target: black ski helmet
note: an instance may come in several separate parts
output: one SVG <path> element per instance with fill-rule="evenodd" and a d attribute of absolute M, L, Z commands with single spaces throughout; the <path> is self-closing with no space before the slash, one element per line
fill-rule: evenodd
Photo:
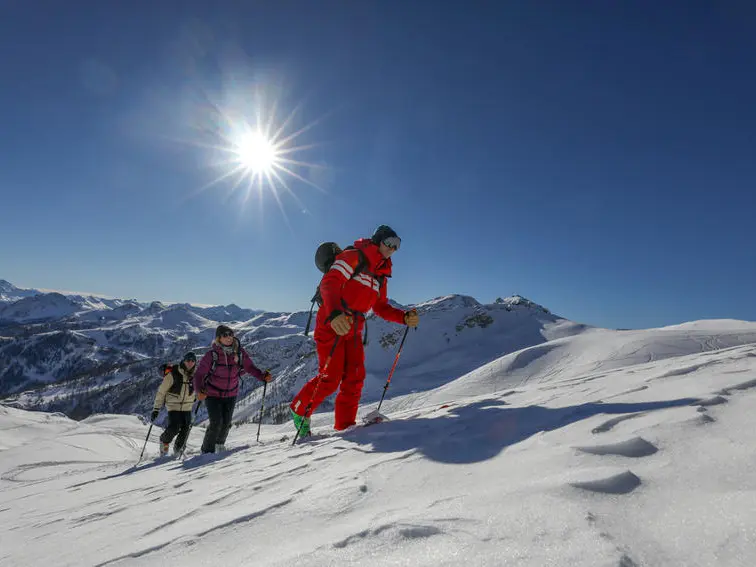
<path fill-rule="evenodd" d="M 320 245 L 317 250 L 315 256 L 315 264 L 319 271 L 325 273 L 329 270 L 337 255 L 341 253 L 342 249 L 334 242 L 325 242 Z"/>
<path fill-rule="evenodd" d="M 374 244 L 378 245 L 383 242 L 387 238 L 394 237 L 398 237 L 397 233 L 390 227 L 386 225 L 381 225 L 376 228 L 371 238 L 371 240 Z"/>

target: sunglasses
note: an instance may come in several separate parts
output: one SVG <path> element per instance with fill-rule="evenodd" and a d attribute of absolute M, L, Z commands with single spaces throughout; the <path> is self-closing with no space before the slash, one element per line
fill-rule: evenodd
<path fill-rule="evenodd" d="M 229 331 L 224 331 L 226 332 L 222 332 L 220 335 L 221 338 L 233 337 L 234 335 L 234 333 Z"/>
<path fill-rule="evenodd" d="M 183 359 L 185 363 L 186 362 L 191 362 L 196 363 L 196 357 L 187 357 Z"/>
<path fill-rule="evenodd" d="M 387 238 L 383 240 L 383 244 L 388 247 L 396 251 L 400 248 L 401 240 L 398 236 L 393 236 Z"/>

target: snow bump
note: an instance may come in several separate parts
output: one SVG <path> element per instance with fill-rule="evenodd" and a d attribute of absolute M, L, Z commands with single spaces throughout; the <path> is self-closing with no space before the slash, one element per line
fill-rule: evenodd
<path fill-rule="evenodd" d="M 579 480 L 570 482 L 570 486 L 592 492 L 607 494 L 626 494 L 631 492 L 641 484 L 641 479 L 629 470 L 625 470 L 617 473 L 609 473 L 584 480 Z"/>
<path fill-rule="evenodd" d="M 591 446 L 576 447 L 577 450 L 585 453 L 597 455 L 616 455 L 633 458 L 639 458 L 655 454 L 659 450 L 656 446 L 641 437 L 632 437 L 632 438 L 614 443 Z"/>
<path fill-rule="evenodd" d="M 756 378 L 748 381 L 728 387 L 724 389 L 717 393 L 721 395 L 731 395 L 733 390 L 745 390 L 756 387 Z"/>
<path fill-rule="evenodd" d="M 332 545 L 336 548 L 343 548 L 377 536 L 391 540 L 398 543 L 402 540 L 411 540 L 427 538 L 436 535 L 443 534 L 442 530 L 435 526 L 430 525 L 408 524 L 396 524 L 393 523 L 380 526 L 372 530 L 363 530 Z"/>
<path fill-rule="evenodd" d="M 727 399 L 720 395 L 717 395 L 712 397 L 701 400 L 697 405 L 701 407 L 699 409 L 710 406 L 718 405 L 722 404 L 727 403 Z"/>

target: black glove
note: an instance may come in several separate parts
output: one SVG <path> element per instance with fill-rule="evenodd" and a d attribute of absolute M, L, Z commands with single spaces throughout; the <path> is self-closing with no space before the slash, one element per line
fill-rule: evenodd
<path fill-rule="evenodd" d="M 158 409 L 154 409 L 151 416 L 151 421 L 153 421 L 154 422 L 157 418 L 159 414 L 160 410 Z"/>

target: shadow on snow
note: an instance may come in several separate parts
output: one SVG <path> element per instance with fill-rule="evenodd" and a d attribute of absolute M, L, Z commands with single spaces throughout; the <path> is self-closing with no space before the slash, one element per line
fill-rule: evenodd
<path fill-rule="evenodd" d="M 474 463 L 492 458 L 508 447 L 523 441 L 538 433 L 550 431 L 602 414 L 642 414 L 652 411 L 697 404 L 700 400 L 695 397 L 667 401 L 630 403 L 589 403 L 559 408 L 549 408 L 541 406 L 510 407 L 499 399 L 484 400 L 449 410 L 449 414 L 435 418 L 411 418 L 385 422 L 365 428 L 358 428 L 340 435 L 345 439 L 361 445 L 371 445 L 370 452 L 398 452 L 416 450 L 431 460 L 453 464 Z"/>

